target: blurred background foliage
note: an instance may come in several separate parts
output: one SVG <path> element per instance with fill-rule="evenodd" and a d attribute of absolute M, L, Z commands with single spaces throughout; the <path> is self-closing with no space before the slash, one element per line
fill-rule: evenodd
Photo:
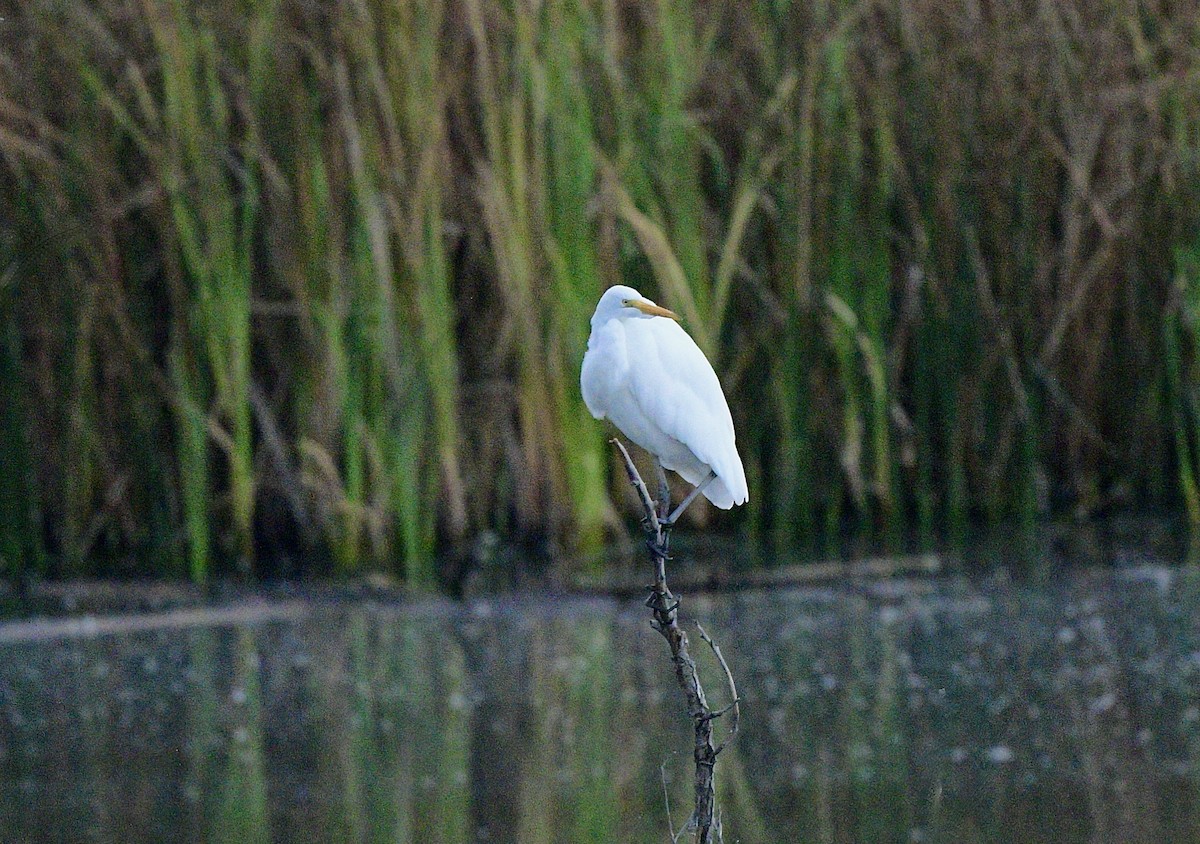
<path fill-rule="evenodd" d="M 887 549 L 960 542 L 972 525 L 1031 525 L 1048 516 L 1086 518 L 1129 507 L 1181 513 L 1200 526 L 1200 19 L 1191 3 L 1072 0 L 864 0 L 707 2 L 592 0 L 28 0 L 4 11 L 0 35 L 0 560 L 6 572 L 57 575 L 147 573 L 182 576 L 383 570 L 421 587 L 456 579 L 482 536 L 565 555 L 597 549 L 627 510 L 603 427 L 587 415 L 576 384 L 593 306 L 603 288 L 624 281 L 677 311 L 716 366 L 731 401 L 751 486 L 751 506 L 711 521 L 765 548 L 835 550 L 848 537 Z"/>

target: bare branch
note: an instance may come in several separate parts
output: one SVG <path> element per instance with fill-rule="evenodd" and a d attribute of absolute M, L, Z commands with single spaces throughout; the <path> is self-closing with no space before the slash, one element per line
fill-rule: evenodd
<path fill-rule="evenodd" d="M 698 673 L 696 663 L 690 654 L 687 634 L 678 624 L 679 601 L 670 592 L 666 578 L 671 522 L 704 487 L 698 487 L 666 521 L 660 516 L 645 484 L 622 442 L 614 437 L 611 441 L 621 452 L 629 480 L 637 491 L 645 513 L 643 525 L 650 536 L 647 543 L 655 575 L 646 604 L 652 611 L 651 626 L 664 637 L 669 647 L 677 681 L 687 699 L 687 710 L 694 726 L 695 806 L 684 826 L 674 831 L 668 799 L 667 803 L 668 825 L 674 842 L 688 831 L 693 831 L 697 844 L 711 844 L 722 839 L 721 816 L 716 810 L 714 775 L 717 755 L 737 732 L 740 718 L 739 700 L 731 672 L 719 648 L 700 626 L 700 634 L 713 650 L 724 672 L 731 691 L 732 704 L 714 713 L 708 703 Z M 719 747 L 714 747 L 712 721 L 728 712 L 731 707 L 734 712 L 734 721 L 729 734 Z M 669 488 L 660 464 L 656 462 L 659 474 L 660 499 L 657 505 L 662 514 L 670 513 Z M 665 771 L 663 771 L 664 791 L 666 795 Z"/>

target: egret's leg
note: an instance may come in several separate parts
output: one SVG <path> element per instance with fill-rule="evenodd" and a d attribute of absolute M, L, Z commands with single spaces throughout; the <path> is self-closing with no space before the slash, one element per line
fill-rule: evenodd
<path fill-rule="evenodd" d="M 693 489 L 663 523 L 664 527 L 668 528 L 672 527 L 690 504 L 717 476 L 715 472 L 710 471 L 709 475 L 696 487 Z"/>
<path fill-rule="evenodd" d="M 660 461 L 656 457 L 655 465 L 659 486 L 658 512 L 660 522 L 665 519 L 670 511 L 670 489 L 665 470 Z"/>

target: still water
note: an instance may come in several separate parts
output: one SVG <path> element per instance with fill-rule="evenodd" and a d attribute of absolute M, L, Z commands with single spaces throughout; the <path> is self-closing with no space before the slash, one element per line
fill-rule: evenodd
<path fill-rule="evenodd" d="M 668 840 L 667 804 L 676 826 L 688 811 L 691 784 L 690 729 L 662 639 L 650 629 L 641 602 L 534 595 L 475 603 L 310 599 L 239 600 L 216 607 L 0 624 L 0 842 L 662 842 Z M 833 588 L 750 591 L 686 598 L 684 618 L 700 618 L 724 649 L 744 701 L 741 735 L 719 759 L 717 774 L 727 842 L 1200 842 L 1200 581 L 1186 570 L 1153 569 L 1073 575 L 1037 586 L 947 578 L 846 584 Z M 724 701 L 716 667 L 701 658 L 715 707 Z"/>

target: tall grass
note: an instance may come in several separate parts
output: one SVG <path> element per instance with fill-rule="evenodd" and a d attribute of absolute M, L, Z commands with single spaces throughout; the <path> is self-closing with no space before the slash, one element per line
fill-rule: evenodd
<path fill-rule="evenodd" d="M 1020 4 L 830 3 L 573 0 L 507 4 L 484 0 L 343 0 L 318 6 L 290 0 L 103 0 L 99 3 L 30 1 L 0 22 L 0 385 L 4 390 L 0 540 L 3 570 L 69 573 L 152 571 L 193 577 L 309 569 L 351 574 L 375 567 L 426 587 L 462 572 L 474 540 L 490 531 L 552 551 L 596 548 L 617 520 L 622 480 L 576 386 L 592 306 L 604 286 L 625 280 L 677 310 L 717 367 L 733 407 L 754 503 L 720 523 L 781 551 L 840 552 L 848 540 L 887 547 L 963 541 L 971 526 L 1099 514 L 1121 506 L 1173 508 L 1200 528 L 1197 278 L 1200 181 L 1198 22 L 1166 5 Z"/>

